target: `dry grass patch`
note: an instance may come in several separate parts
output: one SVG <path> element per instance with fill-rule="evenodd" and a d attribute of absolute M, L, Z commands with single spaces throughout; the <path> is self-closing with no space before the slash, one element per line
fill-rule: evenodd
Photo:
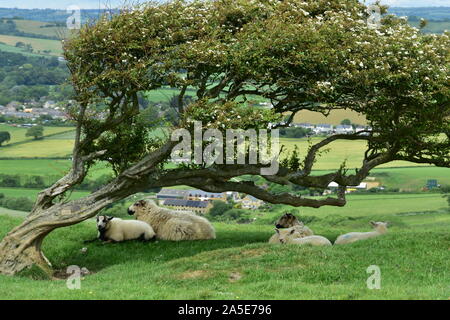
<path fill-rule="evenodd" d="M 209 271 L 203 270 L 188 270 L 190 271 L 186 271 L 178 275 L 177 278 L 182 280 L 191 279 L 196 279 L 201 278 L 203 279 L 211 277 L 211 275 Z"/>

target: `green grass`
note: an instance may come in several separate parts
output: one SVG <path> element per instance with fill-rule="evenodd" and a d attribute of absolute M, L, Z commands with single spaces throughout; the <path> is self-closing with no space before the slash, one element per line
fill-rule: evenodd
<path fill-rule="evenodd" d="M 43 190 L 39 189 L 21 188 L 6 188 L 0 187 L 0 193 L 4 194 L 7 197 L 27 197 L 33 200 L 34 200 L 39 192 Z M 70 197 L 70 199 L 76 199 L 81 198 L 91 193 L 87 191 L 73 191 Z"/>
<path fill-rule="evenodd" d="M 317 161 L 314 165 L 313 170 L 322 170 L 339 168 L 342 163 L 346 162 L 346 168 L 352 169 L 361 167 L 365 151 L 367 147 L 367 142 L 363 141 L 338 140 L 331 143 L 321 150 L 328 150 L 327 152 L 317 157 Z M 325 138 L 321 137 L 314 137 L 310 139 L 306 138 L 299 139 L 291 138 L 280 138 L 280 144 L 285 146 L 282 156 L 293 150 L 296 145 L 302 161 L 306 155 L 311 144 L 316 144 Z M 395 161 L 379 166 L 381 168 L 388 167 L 420 166 L 417 164 L 404 161 Z"/>
<path fill-rule="evenodd" d="M 90 220 L 74 226 L 57 230 L 49 235 L 44 244 L 44 250 L 56 269 L 65 270 L 70 264 L 88 268 L 93 273 L 82 280 L 80 290 L 68 290 L 64 280 L 33 280 L 27 277 L 13 277 L 1 276 L 0 299 L 7 299 L 445 299 L 449 298 L 450 262 L 448 225 L 426 229 L 419 227 L 393 226 L 388 234 L 381 237 L 344 246 L 328 247 L 303 247 L 292 245 L 270 245 L 266 243 L 273 232 L 273 227 L 269 225 L 229 225 L 221 223 L 216 224 L 217 240 L 176 242 L 164 241 L 147 243 L 133 242 L 109 245 L 97 243 L 86 245 L 81 241 L 95 237 L 95 224 Z M 381 267 L 381 290 L 369 290 L 366 285 L 368 275 L 366 271 L 371 264 Z M 0 216 L 0 237 L 20 222 L 18 218 Z M 322 234 L 331 238 L 335 228 L 329 226 Z M 340 226 L 339 231 L 354 231 L 354 226 Z M 85 246 L 89 249 L 84 255 L 79 249 Z"/>
<path fill-rule="evenodd" d="M 26 56 L 41 57 L 43 56 L 40 54 L 32 53 L 25 51 L 24 50 L 20 48 L 16 48 L 15 46 L 8 45 L 4 43 L 0 42 L 0 51 L 2 51 L 14 53 L 19 53 Z"/>
<path fill-rule="evenodd" d="M 0 149 L 0 157 L 16 158 L 23 157 L 30 158 L 34 157 L 45 158 L 50 158 L 65 157 L 69 158 L 72 153 L 74 140 L 70 139 L 47 139 L 43 139 L 37 140 L 31 142 L 13 146 L 10 148 L 6 147 Z"/>
<path fill-rule="evenodd" d="M 390 219 L 394 216 L 404 214 L 410 212 L 416 212 L 439 211 L 444 209 L 448 206 L 446 201 L 441 194 L 425 193 L 419 194 L 351 194 L 346 196 L 347 204 L 343 207 L 325 206 L 318 209 L 312 208 L 295 208 L 285 205 L 278 205 L 276 211 L 269 213 L 258 211 L 254 211 L 253 216 L 257 218 L 256 223 L 272 223 L 286 210 L 295 211 L 302 216 L 313 216 L 322 219 L 332 216 L 357 217 L 381 216 Z"/>
<path fill-rule="evenodd" d="M 32 137 L 26 137 L 25 135 L 28 129 L 29 128 L 15 127 L 5 124 L 0 124 L 0 131 L 8 131 L 11 136 L 11 140 L 8 142 L 1 145 L 6 148 L 7 146 L 14 143 L 27 141 L 30 142 L 35 142 Z M 66 132 L 74 129 L 67 127 L 44 127 L 44 136 L 51 135 L 62 132 Z M 0 149 L 0 157 L 2 153 L 2 149 Z M 73 138 L 73 132 L 72 134 L 72 140 Z M 71 133 L 66 133 L 69 134 Z"/>
<path fill-rule="evenodd" d="M 51 23 L 31 20 L 20 19 L 18 20 L 14 20 L 17 30 L 27 33 L 32 34 L 47 36 L 51 36 L 60 38 L 62 36 L 67 36 L 71 34 L 71 30 L 64 27 L 43 27 Z"/>
<path fill-rule="evenodd" d="M 17 42 L 22 42 L 26 44 L 31 44 L 34 50 L 34 53 L 38 53 L 38 51 L 42 52 L 45 50 L 49 50 L 51 55 L 58 56 L 62 55 L 62 45 L 60 41 L 56 40 L 34 38 L 15 36 L 4 35 L 0 35 L 0 42 L 10 46 L 15 46 Z"/>

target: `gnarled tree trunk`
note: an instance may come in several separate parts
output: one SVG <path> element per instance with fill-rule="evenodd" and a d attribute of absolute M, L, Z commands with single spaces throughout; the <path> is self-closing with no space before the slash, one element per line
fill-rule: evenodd
<path fill-rule="evenodd" d="M 54 228 L 49 226 L 38 227 L 34 227 L 35 223 L 30 223 L 26 221 L 9 233 L 7 235 L 0 244 L 0 273 L 8 275 L 13 275 L 21 271 L 34 265 L 39 267 L 47 273 L 51 273 L 52 271 L 50 263 L 41 250 L 42 243 L 46 235 L 51 232 Z"/>

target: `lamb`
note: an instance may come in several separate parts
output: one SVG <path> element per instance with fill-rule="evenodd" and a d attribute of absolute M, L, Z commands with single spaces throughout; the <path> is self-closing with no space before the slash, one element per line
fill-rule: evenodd
<path fill-rule="evenodd" d="M 386 233 L 388 224 L 387 222 L 375 222 L 371 221 L 370 223 L 374 228 L 375 230 L 371 232 L 353 232 L 341 235 L 337 238 L 334 244 L 345 244 L 352 243 L 357 241 L 375 237 L 379 236 Z"/>
<path fill-rule="evenodd" d="M 102 215 L 97 217 L 97 226 L 99 234 L 97 239 L 107 242 L 121 242 L 127 240 L 135 240 L 137 239 L 147 241 L 151 240 L 155 237 L 155 233 L 151 226 L 145 222 L 133 220 L 124 220 L 117 218 Z M 95 240 L 87 241 L 85 242 L 90 242 Z"/>
<path fill-rule="evenodd" d="M 298 232 L 295 227 L 291 227 L 291 228 L 279 230 L 280 229 L 276 229 L 276 231 L 279 236 L 279 242 L 285 244 L 297 244 L 301 245 L 308 244 L 316 246 L 331 246 L 332 244 L 328 239 L 322 236 L 317 235 L 313 235 L 307 236 L 300 238 L 296 236 L 297 232 Z"/>
<path fill-rule="evenodd" d="M 297 217 L 290 213 L 286 213 L 278 219 L 275 225 L 277 229 L 284 228 L 288 228 L 295 227 L 298 232 L 295 236 L 295 238 L 299 238 L 313 235 L 314 234 L 312 230 L 303 224 L 303 222 L 299 221 Z M 269 243 L 279 243 L 279 235 L 280 234 L 276 233 L 269 239 Z"/>
<path fill-rule="evenodd" d="M 215 239 L 216 237 L 214 228 L 208 220 L 193 213 L 189 212 L 181 212 L 159 207 L 152 201 L 140 200 L 129 207 L 128 212 L 130 215 L 134 215 L 137 220 L 144 221 L 152 226 L 156 234 L 157 239 L 177 241 L 186 240 L 198 240 Z"/>

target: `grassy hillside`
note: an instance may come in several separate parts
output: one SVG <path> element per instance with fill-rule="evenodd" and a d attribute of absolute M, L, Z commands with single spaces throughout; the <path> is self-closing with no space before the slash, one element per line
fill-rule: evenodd
<path fill-rule="evenodd" d="M 36 281 L 28 277 L 39 278 L 38 274 L 31 272 L 23 273 L 21 278 L 1 276 L 0 298 L 5 299 L 236 299 L 444 299 L 449 299 L 448 287 L 450 264 L 448 249 L 449 237 L 447 228 L 440 226 L 426 229 L 414 223 L 407 225 L 393 225 L 388 235 L 348 245 L 327 247 L 304 247 L 293 245 L 270 245 L 266 243 L 273 232 L 273 225 L 238 225 L 216 224 L 217 240 L 176 242 L 164 241 L 146 243 L 132 242 L 110 245 L 95 243 L 86 245 L 81 242 L 95 236 L 95 224 L 90 220 L 77 225 L 52 232 L 44 244 L 44 250 L 56 269 L 65 270 L 70 264 L 85 267 L 94 273 L 83 278 L 80 290 L 68 290 L 64 280 Z M 367 267 L 377 265 L 381 270 L 381 290 L 371 290 L 367 288 Z M 0 215 L 0 237 L 20 222 L 20 219 Z M 334 226 L 324 226 L 322 234 L 334 240 Z M 339 231 L 353 231 L 356 226 L 340 226 Z M 368 230 L 367 221 L 362 221 L 357 230 Z M 89 249 L 84 255 L 79 249 L 85 246 Z M 314 231 L 318 229 L 318 225 L 311 225 Z M 426 259 L 421 258 L 426 251 Z"/>
<path fill-rule="evenodd" d="M 19 19 L 15 19 L 13 20 L 16 25 L 17 30 L 21 31 L 26 33 L 39 35 L 56 37 L 60 38 L 68 35 L 69 33 L 69 29 L 62 27 L 57 27 L 55 26 L 51 27 L 47 26 L 52 24 L 51 23 L 31 20 Z"/>
<path fill-rule="evenodd" d="M 0 42 L 13 47 L 15 46 L 17 42 L 22 42 L 26 44 L 31 44 L 34 50 L 34 53 L 43 53 L 44 50 L 49 50 L 51 55 L 58 56 L 62 55 L 62 46 L 60 41 L 54 40 L 42 39 L 16 36 L 0 35 Z"/>
<path fill-rule="evenodd" d="M 8 125 L 4 124 L 0 124 L 0 131 L 7 131 L 9 132 L 11 136 L 11 140 L 3 145 L 5 147 L 9 145 L 14 143 L 27 141 L 32 142 L 33 142 L 33 138 L 31 137 L 26 137 L 25 135 L 28 129 L 27 128 L 15 127 Z M 44 135 L 46 136 L 48 135 L 52 135 L 56 133 L 66 132 L 74 129 L 66 127 L 44 127 Z M 1 153 L 1 148 L 0 150 L 0 155 Z M 73 139 L 73 134 L 72 137 Z"/>
<path fill-rule="evenodd" d="M 313 169 L 318 170 L 333 169 L 338 168 L 346 160 L 346 167 L 352 169 L 361 167 L 364 155 L 364 151 L 366 150 L 367 142 L 361 140 L 357 141 L 343 140 L 338 140 L 331 143 L 326 147 L 321 150 L 329 150 L 317 158 L 317 162 L 315 163 Z M 310 139 L 304 138 L 300 139 L 288 138 L 280 138 L 280 146 L 284 145 L 285 147 L 283 155 L 293 150 L 296 145 L 299 153 L 302 159 L 306 156 L 309 146 L 318 143 L 325 138 L 314 137 Z M 380 166 L 381 167 L 391 167 L 414 166 L 418 166 L 418 164 L 402 161 L 396 161 Z"/>
<path fill-rule="evenodd" d="M 41 191 L 40 189 L 18 188 L 6 188 L 0 187 L 0 193 L 5 195 L 7 197 L 27 197 L 33 200 L 36 198 L 37 194 Z M 73 191 L 71 195 L 70 194 L 70 199 L 78 199 L 83 197 L 89 194 L 91 192 L 83 191 Z"/>

